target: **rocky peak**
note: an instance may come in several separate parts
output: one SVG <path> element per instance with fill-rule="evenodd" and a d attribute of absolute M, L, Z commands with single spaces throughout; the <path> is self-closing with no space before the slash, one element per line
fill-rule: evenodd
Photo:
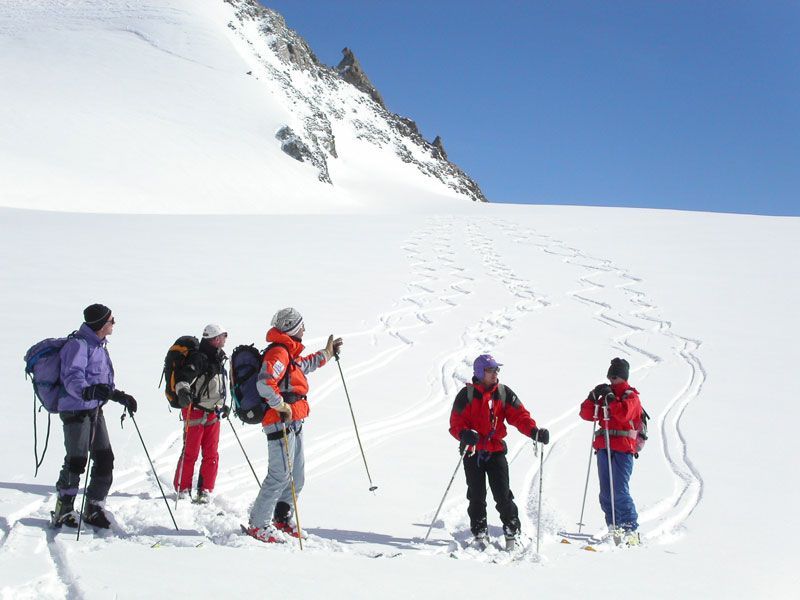
<path fill-rule="evenodd" d="M 228 25 L 234 35 L 241 36 L 253 50 L 253 58 L 261 67 L 247 73 L 258 79 L 263 76 L 277 85 L 279 91 L 294 108 L 295 123 L 280 128 L 276 135 L 284 152 L 296 160 L 309 163 L 315 167 L 320 181 L 334 185 L 328 167 L 329 161 L 338 159 L 335 132 L 337 124 L 346 121 L 355 129 L 357 138 L 382 148 L 390 147 L 401 161 L 413 165 L 427 176 L 437 179 L 446 186 L 476 201 L 487 202 L 478 184 L 449 159 L 439 135 L 431 143 L 423 138 L 416 123 L 410 118 L 395 114 L 388 110 L 381 95 L 369 79 L 352 51 L 346 47 L 342 50 L 343 57 L 335 69 L 321 63 L 303 38 L 296 32 L 288 28 L 283 17 L 278 13 L 261 5 L 257 0 L 223 0 L 233 7 L 235 18 Z M 312 94 L 302 92 L 294 83 L 292 68 L 302 72 L 313 80 Z M 341 93 L 343 85 L 352 85 L 367 97 L 354 101 Z M 278 59 L 277 64 L 260 53 L 266 45 Z M 253 23 L 257 27 L 257 37 L 249 33 Z"/>
<path fill-rule="evenodd" d="M 441 138 L 438 134 L 431 144 L 433 148 L 433 153 L 434 157 L 443 159 L 444 160 L 448 160 L 446 151 L 445 150 Z"/>
<path fill-rule="evenodd" d="M 336 70 L 340 77 L 366 94 L 382 107 L 386 108 L 385 104 L 381 95 L 369 79 L 354 54 L 349 48 L 345 47 L 342 51 L 343 57 L 337 66 Z"/>

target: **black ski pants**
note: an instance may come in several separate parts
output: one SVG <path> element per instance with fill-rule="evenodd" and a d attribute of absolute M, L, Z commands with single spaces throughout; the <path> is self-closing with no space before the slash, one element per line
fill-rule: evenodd
<path fill-rule="evenodd" d="M 475 535 L 487 529 L 486 480 L 487 476 L 497 510 L 503 525 L 504 533 L 515 534 L 519 529 L 518 509 L 513 500 L 514 496 L 510 489 L 508 464 L 505 451 L 491 453 L 487 452 L 479 452 L 471 456 L 466 456 L 463 461 L 467 485 L 467 498 L 469 502 L 468 513 L 470 520 L 471 531 Z"/>
<path fill-rule="evenodd" d="M 78 494 L 81 478 L 86 469 L 90 447 L 92 452 L 92 461 L 90 477 L 87 492 L 87 499 L 96 503 L 104 501 L 109 491 L 113 478 L 113 466 L 114 458 L 102 409 L 95 411 L 64 412 L 60 414 L 63 425 L 66 455 L 56 487 L 60 496 L 74 497 Z"/>

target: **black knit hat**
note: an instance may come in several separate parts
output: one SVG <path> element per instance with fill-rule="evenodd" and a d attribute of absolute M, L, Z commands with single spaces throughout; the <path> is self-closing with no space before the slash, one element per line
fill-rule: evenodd
<path fill-rule="evenodd" d="M 84 309 L 83 314 L 85 323 L 94 331 L 99 331 L 106 323 L 111 313 L 111 309 L 104 305 L 100 304 L 92 304 Z"/>
<path fill-rule="evenodd" d="M 617 357 L 612 360 L 607 373 L 607 378 L 617 377 L 627 381 L 629 376 L 630 367 L 628 361 Z"/>

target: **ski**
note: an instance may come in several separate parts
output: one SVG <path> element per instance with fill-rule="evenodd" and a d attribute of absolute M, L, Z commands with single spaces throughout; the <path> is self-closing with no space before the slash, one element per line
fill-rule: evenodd
<path fill-rule="evenodd" d="M 604 546 L 608 540 L 604 538 L 600 538 L 592 534 L 580 532 L 570 532 L 562 530 L 557 533 L 561 538 L 561 544 L 568 544 L 577 543 L 583 551 L 598 552 L 598 547 Z"/>
<path fill-rule="evenodd" d="M 605 543 L 605 539 L 596 537 L 595 535 L 586 533 L 568 532 L 563 530 L 558 532 L 558 534 L 562 539 L 562 543 L 571 543 L 574 541 L 583 542 L 591 544 L 600 544 Z"/>

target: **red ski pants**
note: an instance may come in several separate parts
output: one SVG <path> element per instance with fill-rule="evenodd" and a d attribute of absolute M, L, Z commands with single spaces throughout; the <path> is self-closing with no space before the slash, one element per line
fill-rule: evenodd
<path fill-rule="evenodd" d="M 184 421 L 184 441 L 182 454 L 178 461 L 174 479 L 174 486 L 177 491 L 191 491 L 195 463 L 202 449 L 202 457 L 198 482 L 198 489 L 213 491 L 218 471 L 218 447 L 220 424 L 216 414 L 193 408 L 187 416 L 188 408 L 181 409 Z"/>

